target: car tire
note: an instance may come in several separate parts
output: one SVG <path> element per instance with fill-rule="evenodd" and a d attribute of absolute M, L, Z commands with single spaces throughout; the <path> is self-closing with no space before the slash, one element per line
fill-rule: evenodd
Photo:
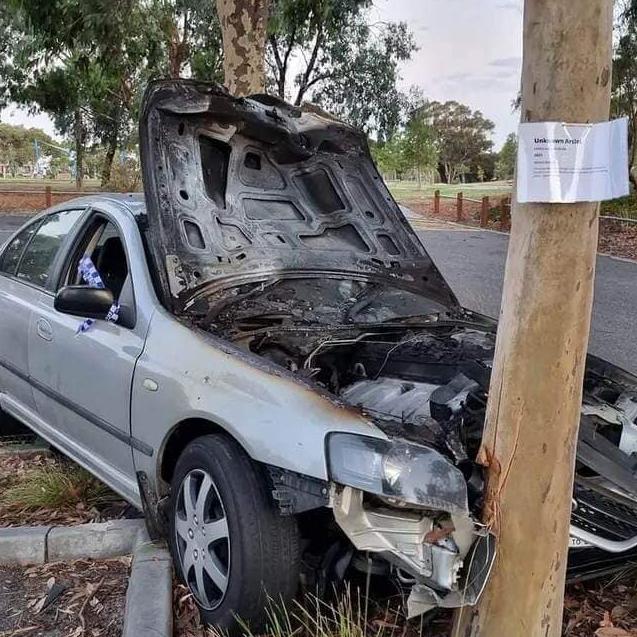
<path fill-rule="evenodd" d="M 241 634 L 243 622 L 254 632 L 264 627 L 268 597 L 286 602 L 294 598 L 299 578 L 300 550 L 298 529 L 294 517 L 281 517 L 272 500 L 264 473 L 234 440 L 223 434 L 213 434 L 196 439 L 187 446 L 178 459 L 171 486 L 169 543 L 178 576 L 189 588 L 199 608 L 203 622 L 233 634 Z"/>

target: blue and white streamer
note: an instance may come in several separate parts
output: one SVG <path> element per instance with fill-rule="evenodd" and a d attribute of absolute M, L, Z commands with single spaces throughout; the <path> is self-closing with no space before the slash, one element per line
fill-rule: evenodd
<path fill-rule="evenodd" d="M 81 276 L 84 282 L 90 287 L 104 289 L 105 286 L 100 275 L 92 261 L 89 255 L 84 255 L 81 259 L 78 265 L 78 272 Z M 111 307 L 104 320 L 116 323 L 119 317 L 119 305 L 116 301 Z M 83 333 L 88 331 L 95 322 L 95 319 L 86 319 L 78 326 L 77 333 Z"/>

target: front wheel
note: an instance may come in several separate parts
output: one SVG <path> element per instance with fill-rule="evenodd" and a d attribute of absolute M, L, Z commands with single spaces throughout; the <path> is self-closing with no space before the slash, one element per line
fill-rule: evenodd
<path fill-rule="evenodd" d="M 203 621 L 234 633 L 241 632 L 240 622 L 246 623 L 253 631 L 262 629 L 265 621 L 265 608 L 268 597 L 285 602 L 293 597 L 298 583 L 300 555 L 298 531 L 294 518 L 281 516 L 272 503 L 263 474 L 235 441 L 222 434 L 213 434 L 196 439 L 186 447 L 178 461 L 172 482 L 170 546 L 178 574 L 190 590 L 200 610 Z"/>

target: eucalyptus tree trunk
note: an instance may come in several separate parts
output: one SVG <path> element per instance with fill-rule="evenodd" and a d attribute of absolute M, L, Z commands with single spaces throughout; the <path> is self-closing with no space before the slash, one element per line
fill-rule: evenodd
<path fill-rule="evenodd" d="M 233 95 L 242 96 L 265 92 L 265 47 L 269 0 L 216 0 L 217 10 L 222 31 L 224 55 L 223 63 L 225 80 L 225 85 Z"/>
<path fill-rule="evenodd" d="M 491 577 L 477 607 L 458 610 L 453 634 L 462 637 L 560 637 L 574 469 L 583 381 L 591 314 L 598 230 L 599 203 L 551 204 L 519 204 L 514 199 L 502 305 L 483 441 L 479 459 L 488 471 L 483 521 L 498 537 L 498 552 Z M 613 0 L 570 2 L 559 0 L 526 0 L 524 15 L 524 46 L 521 113 L 523 121 L 597 122 L 609 119 Z"/>

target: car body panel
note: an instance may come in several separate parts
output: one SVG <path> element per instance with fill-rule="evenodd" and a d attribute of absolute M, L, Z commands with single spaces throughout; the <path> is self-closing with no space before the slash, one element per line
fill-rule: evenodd
<path fill-rule="evenodd" d="M 166 81 L 151 83 L 144 96 L 140 124 L 140 149 L 148 213 L 148 245 L 168 308 L 178 310 L 199 293 L 240 280 L 299 271 L 330 271 L 387 280 L 426 293 L 431 299 L 449 307 L 459 304 L 384 185 L 371 159 L 364 134 L 319 112 L 296 108 L 271 97 L 234 98 L 222 87 L 196 81 Z"/>
<path fill-rule="evenodd" d="M 2 328 L 2 337 L 0 341 L 0 387 L 28 409 L 35 410 L 35 400 L 32 387 L 27 378 L 28 374 L 28 332 L 27 327 L 30 323 L 33 307 L 40 295 L 40 291 L 8 277 L 1 277 L 0 286 L 0 324 Z"/>
<path fill-rule="evenodd" d="M 138 361 L 132 393 L 133 399 L 131 410 L 134 436 L 157 451 L 157 458 L 149 458 L 139 451 L 135 452 L 136 466 L 150 475 L 157 475 L 157 459 L 162 456 L 168 436 L 176 425 L 188 419 L 200 419 L 213 423 L 233 436 L 253 459 L 319 479 L 327 479 L 325 456 L 325 436 L 332 431 L 350 432 L 383 439 L 387 437 L 371 422 L 357 411 L 325 394 L 318 393 L 316 387 L 256 356 L 252 356 L 207 333 L 185 325 L 163 310 L 156 310 L 148 335 L 145 349 Z M 157 389 L 148 389 L 148 381 L 156 385 Z"/>
<path fill-rule="evenodd" d="M 145 333 L 140 330 L 130 330 L 106 321 L 98 321 L 86 332 L 77 334 L 82 319 L 57 312 L 53 306 L 53 297 L 42 294 L 32 313 L 29 332 L 29 373 L 33 384 L 38 413 L 54 428 L 92 452 L 130 495 L 137 489 L 130 442 L 130 391 L 136 361 L 143 348 Z M 48 335 L 44 339 L 38 328 L 43 323 L 48 326 Z"/>

